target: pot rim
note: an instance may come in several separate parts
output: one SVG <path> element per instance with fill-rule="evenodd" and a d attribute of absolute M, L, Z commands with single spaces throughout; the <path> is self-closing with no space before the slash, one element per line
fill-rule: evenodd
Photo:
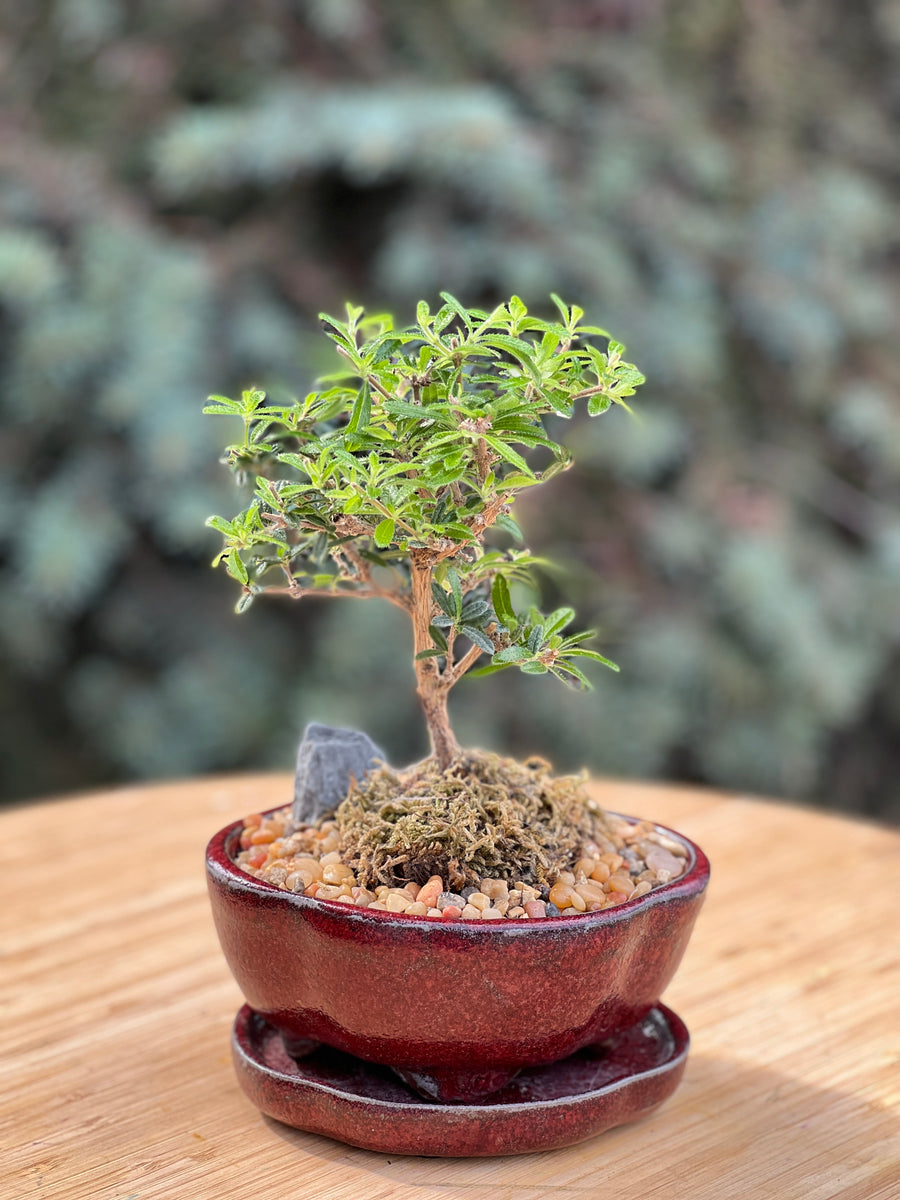
<path fill-rule="evenodd" d="M 233 891 L 241 891 L 264 901 L 280 897 L 281 901 L 301 911 L 343 918 L 352 923 L 361 922 L 383 930 L 388 928 L 459 932 L 461 927 L 475 936 L 490 936 L 499 932 L 527 936 L 538 931 L 583 930 L 617 923 L 658 904 L 694 896 L 704 892 L 709 880 L 710 866 L 708 858 L 696 843 L 677 831 L 653 821 L 653 828 L 687 847 L 690 865 L 684 874 L 640 897 L 601 911 L 508 921 L 444 920 L 422 916 L 373 910 L 287 891 L 251 875 L 238 866 L 230 854 L 243 828 L 243 817 L 215 833 L 206 846 L 207 871 L 211 879 Z M 610 816 L 638 823 L 641 818 L 606 809 Z M 264 816 L 284 808 L 283 803 L 263 812 Z"/>

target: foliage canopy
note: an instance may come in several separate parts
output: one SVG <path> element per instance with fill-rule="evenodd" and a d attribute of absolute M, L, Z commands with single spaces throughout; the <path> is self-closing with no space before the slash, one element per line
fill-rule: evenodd
<path fill-rule="evenodd" d="M 240 480 L 256 480 L 250 504 L 231 520 L 215 515 L 207 522 L 224 536 L 224 546 L 217 559 L 242 586 L 241 612 L 262 592 L 388 599 L 412 616 L 418 690 L 439 762 L 445 766 L 458 750 L 446 717 L 446 694 L 484 654 L 491 660 L 481 674 L 515 666 L 527 674 L 550 674 L 577 687 L 591 686 L 579 663 L 589 659 L 617 669 L 607 658 L 583 646 L 592 632 L 565 633 L 575 614 L 568 606 L 549 613 L 516 605 L 510 584 L 528 580 L 536 559 L 525 549 L 484 546 L 489 531 L 497 528 L 521 542 L 521 531 L 509 512 L 519 492 L 548 480 L 571 464 L 570 452 L 549 437 L 544 420 L 549 413 L 569 419 L 582 399 L 593 416 L 623 406 L 645 377 L 622 357 L 626 348 L 599 327 L 582 323 L 584 311 L 553 296 L 559 316 L 549 321 L 530 314 L 518 296 L 488 312 L 464 308 L 450 293 L 442 293 L 443 305 L 436 313 L 420 301 L 415 325 L 398 330 L 388 315 L 367 316 L 363 309 L 349 304 L 344 322 L 322 313 L 321 320 L 345 366 L 299 403 L 269 404 L 265 392 L 252 387 L 238 401 L 212 395 L 204 412 L 242 418 L 243 438 L 227 448 L 225 458 Z M 528 453 L 543 457 L 543 467 L 529 461 Z M 592 343 L 605 338 L 605 351 Z M 469 647 L 458 655 L 459 639 Z"/>

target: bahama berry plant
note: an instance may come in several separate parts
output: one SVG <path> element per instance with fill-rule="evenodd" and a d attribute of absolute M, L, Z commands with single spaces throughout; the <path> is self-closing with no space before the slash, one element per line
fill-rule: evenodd
<path fill-rule="evenodd" d="M 345 365 L 300 402 L 274 406 L 260 389 L 245 390 L 239 402 L 213 395 L 203 412 L 242 418 L 243 438 L 227 448 L 225 459 L 241 483 L 256 480 L 249 504 L 233 519 L 213 515 L 207 523 L 224 535 L 224 547 L 216 559 L 243 588 L 238 612 L 263 594 L 389 600 L 411 617 L 417 688 L 438 766 L 443 771 L 460 752 L 447 715 L 449 691 L 485 657 L 491 660 L 472 673 L 485 674 L 514 667 L 533 675 L 549 674 L 580 689 L 591 686 L 581 667 L 588 660 L 617 669 L 606 657 L 583 646 L 593 632 L 565 633 L 576 614 L 567 606 L 548 613 L 514 603 L 515 583 L 532 584 L 537 559 L 524 549 L 496 544 L 495 531 L 522 542 L 510 510 L 520 492 L 547 481 L 571 464 L 571 454 L 547 434 L 545 416 L 571 417 L 582 399 L 593 417 L 627 401 L 645 377 L 622 357 L 626 348 L 597 326 L 581 324 L 584 311 L 553 296 L 560 319 L 547 321 L 530 314 L 518 296 L 489 313 L 464 307 L 448 293 L 435 314 L 424 301 L 418 304 L 416 325 L 396 330 L 391 318 L 348 305 L 345 322 L 323 314 L 320 319 Z"/>

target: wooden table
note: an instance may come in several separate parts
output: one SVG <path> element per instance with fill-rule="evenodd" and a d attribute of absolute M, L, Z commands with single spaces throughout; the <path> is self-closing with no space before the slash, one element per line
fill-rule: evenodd
<path fill-rule="evenodd" d="M 377 1155 L 289 1129 L 260 1116 L 237 1088 L 230 1061 L 229 1028 L 241 999 L 221 957 L 208 910 L 202 860 L 207 836 L 241 815 L 288 799 L 290 780 L 269 774 L 114 791 L 16 809 L 0 816 L 3 957 L 0 1090 L 0 1196 L 105 1200 L 229 1200 L 357 1200 L 615 1198 L 807 1200 L 896 1200 L 900 1195 L 900 835 L 880 827 L 766 802 L 653 785 L 598 783 L 603 803 L 677 827 L 704 847 L 713 863 L 713 883 L 680 973 L 666 998 L 693 1031 L 693 1046 L 683 1087 L 652 1117 L 562 1151 L 502 1159 L 444 1160 Z"/>

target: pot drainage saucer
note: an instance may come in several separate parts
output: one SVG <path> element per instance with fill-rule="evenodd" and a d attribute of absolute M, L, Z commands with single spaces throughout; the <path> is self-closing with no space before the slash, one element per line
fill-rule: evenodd
<path fill-rule="evenodd" d="M 553 1064 L 525 1069 L 503 1088 L 475 1103 L 443 1104 L 426 1101 L 404 1085 L 391 1070 L 323 1046 L 299 1062 L 290 1058 L 276 1029 L 245 1004 L 237 1015 L 231 1042 L 239 1083 L 250 1100 L 264 1113 L 288 1125 L 363 1148 L 394 1154 L 449 1157 L 498 1155 L 549 1150 L 573 1144 L 649 1114 L 674 1092 L 683 1074 L 689 1043 L 687 1028 L 673 1011 L 659 1004 L 644 1020 L 604 1043 Z"/>

